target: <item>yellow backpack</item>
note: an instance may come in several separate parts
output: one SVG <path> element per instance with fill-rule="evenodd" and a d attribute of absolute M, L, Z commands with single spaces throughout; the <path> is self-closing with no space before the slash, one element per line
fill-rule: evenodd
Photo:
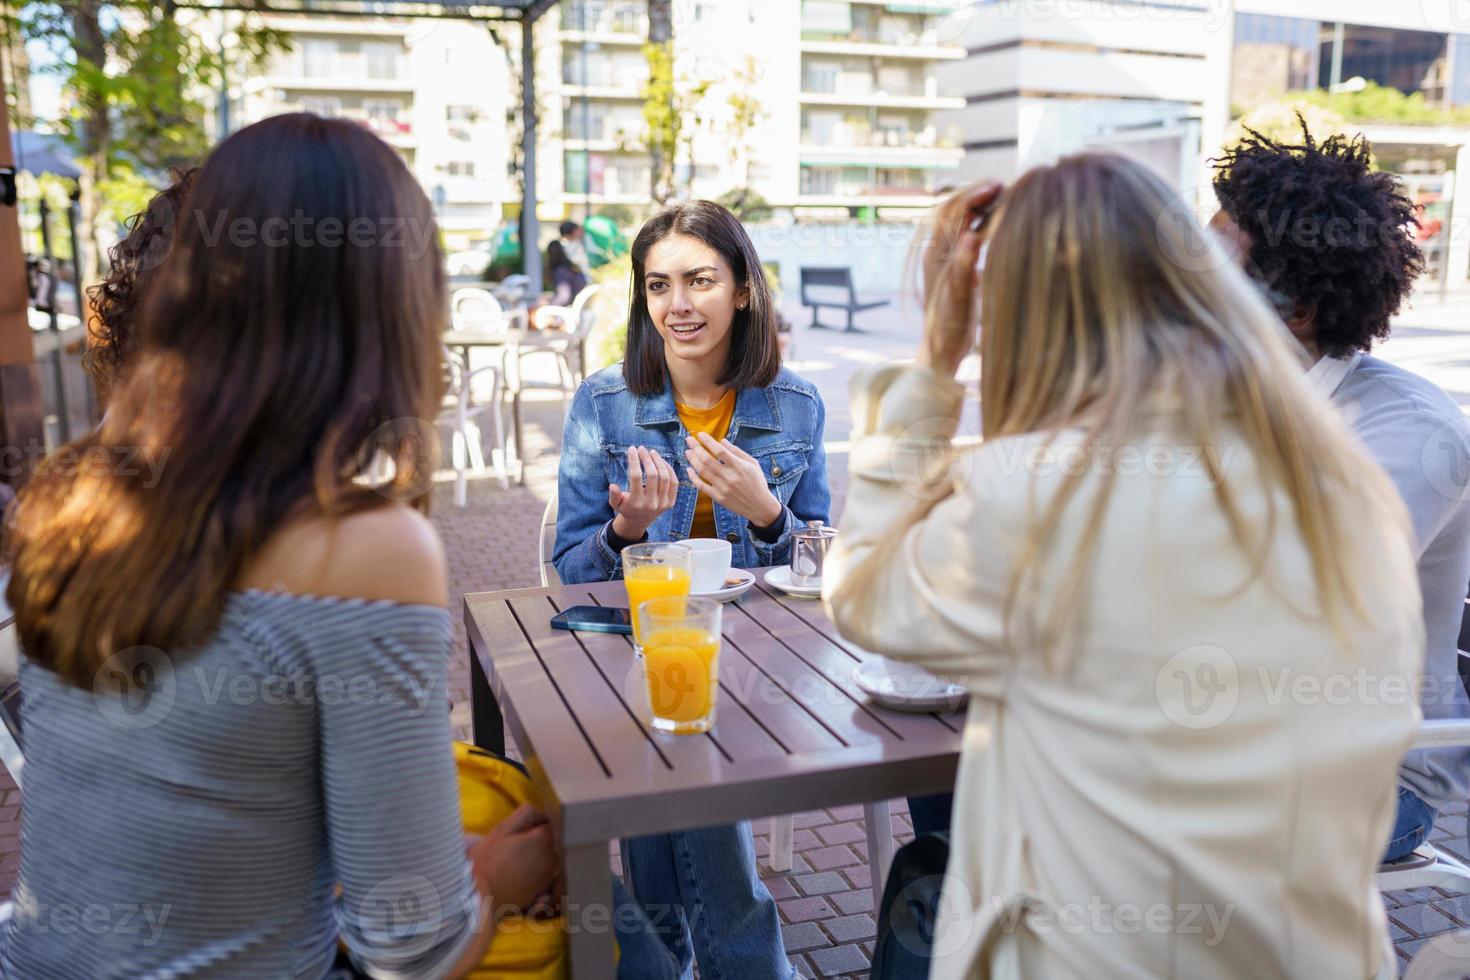
<path fill-rule="evenodd" d="M 469 976 L 475 980 L 568 980 L 570 974 L 563 916 L 535 921 L 513 914 L 500 922 L 487 955 Z M 484 835 L 524 803 L 539 805 L 530 779 L 516 763 L 464 742 L 454 742 L 454 752 L 460 787 L 462 816 L 465 832 Z"/>

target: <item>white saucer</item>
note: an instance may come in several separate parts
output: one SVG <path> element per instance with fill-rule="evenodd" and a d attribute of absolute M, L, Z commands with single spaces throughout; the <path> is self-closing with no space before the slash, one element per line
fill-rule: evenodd
<path fill-rule="evenodd" d="M 927 713 L 931 712 L 950 713 L 964 706 L 968 696 L 966 689 L 934 675 L 915 665 L 894 661 L 874 655 L 859 665 L 854 672 L 854 682 L 874 703 L 897 710 Z"/>
<path fill-rule="evenodd" d="M 782 591 L 794 596 L 806 598 L 821 598 L 821 586 L 796 586 L 791 580 L 790 566 L 778 566 L 767 571 L 764 577 L 766 583 Z"/>
<path fill-rule="evenodd" d="M 742 595 L 754 585 L 755 577 L 753 573 L 744 569 L 732 568 L 727 577 L 723 588 L 708 592 L 697 592 L 691 591 L 691 595 L 697 597 L 715 599 L 721 602 L 730 602 Z"/>

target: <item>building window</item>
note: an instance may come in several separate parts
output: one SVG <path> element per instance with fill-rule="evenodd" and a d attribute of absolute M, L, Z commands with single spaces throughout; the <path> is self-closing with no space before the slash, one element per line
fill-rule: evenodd
<path fill-rule="evenodd" d="M 801 191 L 802 195 L 827 196 L 835 194 L 840 177 L 840 171 L 836 168 L 824 168 L 806 167 L 801 170 Z"/>
<path fill-rule="evenodd" d="M 445 171 L 450 176 L 472 178 L 476 176 L 476 164 L 472 161 L 448 161 L 445 166 Z"/>
<path fill-rule="evenodd" d="M 606 105 L 577 100 L 572 102 L 566 111 L 564 125 L 568 138 L 576 140 L 601 140 L 610 138 L 607 125 L 608 119 L 608 109 Z"/>
<path fill-rule="evenodd" d="M 303 66 L 303 75 L 307 78 L 328 78 L 336 76 L 339 72 L 339 46 L 334 40 L 306 40 L 302 46 Z"/>
<path fill-rule="evenodd" d="M 1422 93 L 1431 104 L 1444 104 L 1446 99 L 1448 36 L 1444 34 L 1343 24 L 1340 33 L 1335 25 L 1324 24 L 1322 28 L 1321 53 L 1319 60 L 1318 84 L 1323 88 L 1358 77 L 1409 94 Z"/>
<path fill-rule="evenodd" d="M 406 133 L 409 129 L 408 125 L 398 118 L 405 107 L 398 100 L 378 99 L 366 99 L 363 104 L 364 114 L 371 129 L 378 134 L 387 135 Z"/>
<path fill-rule="evenodd" d="M 375 80 L 397 80 L 400 76 L 400 64 L 402 49 L 398 45 L 385 43 L 365 43 L 362 49 L 365 62 L 367 78 Z"/>
<path fill-rule="evenodd" d="M 342 104 L 340 98 L 332 97 L 312 96 L 303 98 L 301 105 L 302 111 L 324 117 L 333 118 L 341 116 Z"/>
<path fill-rule="evenodd" d="M 1451 40 L 1450 74 L 1448 98 L 1451 104 L 1457 106 L 1470 105 L 1470 35 L 1452 35 Z"/>
<path fill-rule="evenodd" d="M 1236 18 L 1235 46 L 1233 55 L 1232 102 L 1236 111 L 1243 112 L 1257 105 L 1272 101 L 1286 92 L 1314 87 L 1318 72 L 1320 22 L 1315 20 L 1240 13 Z"/>

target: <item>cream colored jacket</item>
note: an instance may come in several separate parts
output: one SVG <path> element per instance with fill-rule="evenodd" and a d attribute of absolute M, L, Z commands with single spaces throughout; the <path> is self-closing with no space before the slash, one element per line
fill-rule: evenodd
<path fill-rule="evenodd" d="M 1363 978 L 1393 974 L 1384 913 L 1373 879 L 1396 809 L 1396 770 L 1420 718 L 1412 683 L 1424 656 L 1420 601 L 1408 536 L 1389 519 L 1364 522 L 1375 559 L 1360 568 L 1372 616 L 1345 647 L 1291 605 L 1311 605 L 1314 577 L 1290 508 L 1283 498 L 1269 557 L 1279 589 L 1255 576 L 1234 544 L 1201 459 L 1189 448 L 1158 438 L 1108 460 L 1081 460 L 1078 433 L 1061 433 L 1049 452 L 1041 435 L 992 440 L 944 467 L 963 399 L 962 387 L 923 368 L 888 366 L 861 374 L 853 383 L 854 437 L 849 497 L 823 586 L 830 613 L 844 635 L 863 647 L 958 678 L 971 692 L 953 814 L 952 848 L 932 977 L 1114 978 Z M 1033 510 L 1077 465 L 1118 471 L 1116 488 L 1101 520 L 1096 558 L 1083 590 L 1080 637 L 1059 650 L 1005 640 L 1003 618 L 1014 559 Z M 1264 519 L 1267 498 L 1246 445 L 1219 446 L 1219 456 L 1250 520 Z M 889 531 L 902 537 L 866 588 L 840 591 Z M 1089 508 L 1073 503 L 1061 521 L 1058 554 L 1073 554 Z M 947 495 L 922 522 L 912 520 L 918 499 L 938 486 Z M 1040 583 L 1043 603 L 1056 592 L 1054 565 Z"/>

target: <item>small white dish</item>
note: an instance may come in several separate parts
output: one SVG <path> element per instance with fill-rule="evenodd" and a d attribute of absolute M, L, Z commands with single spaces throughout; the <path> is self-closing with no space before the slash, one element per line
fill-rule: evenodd
<path fill-rule="evenodd" d="M 715 599 L 721 602 L 730 602 L 747 592 L 754 585 L 755 577 L 753 573 L 745 569 L 731 568 L 722 588 L 713 591 L 703 592 L 691 590 L 691 595 L 697 597 Z"/>
<path fill-rule="evenodd" d="M 969 694 L 965 688 L 932 674 L 918 666 L 873 655 L 854 670 L 854 682 L 874 703 L 896 710 L 927 713 L 935 712 L 946 713 L 958 710 L 965 705 Z"/>
<path fill-rule="evenodd" d="M 767 571 L 764 577 L 765 583 L 794 596 L 806 598 L 821 598 L 821 586 L 799 586 L 794 584 L 791 579 L 791 571 L 789 566 L 778 566 Z"/>

